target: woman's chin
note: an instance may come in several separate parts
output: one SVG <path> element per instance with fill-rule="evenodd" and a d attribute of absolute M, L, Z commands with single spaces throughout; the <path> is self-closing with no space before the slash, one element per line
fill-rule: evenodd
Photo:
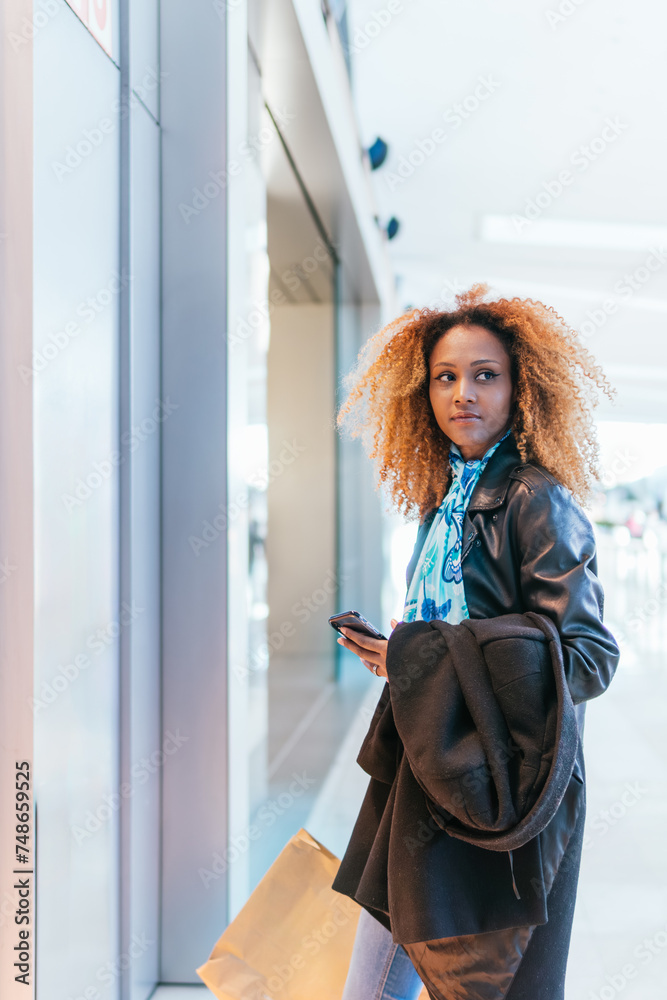
<path fill-rule="evenodd" d="M 473 444 L 482 446 L 489 437 L 487 432 L 479 420 L 468 422 L 463 422 L 457 421 L 449 428 L 448 435 L 453 442 L 459 447 Z"/>

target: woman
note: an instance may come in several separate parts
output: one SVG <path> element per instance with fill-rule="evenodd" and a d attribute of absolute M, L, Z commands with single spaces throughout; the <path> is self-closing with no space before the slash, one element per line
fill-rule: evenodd
<path fill-rule="evenodd" d="M 576 712 L 579 740 L 571 781 L 556 814 L 538 836 L 510 854 L 511 880 L 499 853 L 455 839 L 436 827 L 426 831 L 419 852 L 397 843 L 395 808 L 397 797 L 389 779 L 373 775 L 333 888 L 356 899 L 363 906 L 343 1000 L 413 1000 L 425 985 L 432 1000 L 562 1000 L 585 821 L 584 761 L 581 747 L 585 702 L 605 691 L 617 667 L 619 648 L 602 622 L 603 593 L 596 574 L 595 542 L 591 525 L 582 508 L 597 477 L 598 450 L 591 413 L 599 388 L 612 398 L 614 392 L 576 334 L 553 309 L 530 299 L 487 299 L 488 286 L 476 285 L 458 297 L 454 311 L 412 310 L 371 338 L 348 379 L 349 394 L 337 421 L 361 436 L 396 507 L 407 516 L 420 515 L 420 526 L 411 563 L 402 624 L 393 619 L 390 640 L 375 640 L 345 629 L 339 641 L 386 683 L 378 708 L 392 698 L 390 675 L 396 676 L 398 633 L 437 619 L 451 624 L 531 611 L 549 617 L 559 632 L 567 684 Z"/>

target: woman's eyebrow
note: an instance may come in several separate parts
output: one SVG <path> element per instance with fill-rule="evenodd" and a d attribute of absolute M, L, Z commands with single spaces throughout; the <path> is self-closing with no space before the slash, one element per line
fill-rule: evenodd
<path fill-rule="evenodd" d="M 500 364 L 499 360 L 493 359 L 481 359 L 470 363 L 472 367 L 473 366 L 480 365 L 486 363 L 493 363 Z M 434 366 L 434 368 L 441 367 L 449 367 L 453 368 L 458 367 L 453 363 L 444 361 L 442 362 L 437 362 Z"/>

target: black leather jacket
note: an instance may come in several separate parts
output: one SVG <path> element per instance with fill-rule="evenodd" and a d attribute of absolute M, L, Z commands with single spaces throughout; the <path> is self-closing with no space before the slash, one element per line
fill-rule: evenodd
<path fill-rule="evenodd" d="M 507 897 L 507 880 L 500 873 L 482 883 L 477 862 L 496 864 L 481 847 L 465 850 L 448 837 L 441 854 L 434 858 L 432 876 L 452 884 L 458 877 L 469 899 L 446 912 L 431 913 L 429 902 L 417 913 L 407 942 L 479 933 L 525 923 L 537 924 L 547 922 L 546 898 L 585 800 L 585 770 L 582 744 L 585 702 L 604 693 L 614 675 L 620 654 L 614 638 L 603 623 L 603 591 L 596 573 L 595 537 L 590 521 L 571 495 L 547 470 L 533 463 L 523 464 L 512 434 L 495 451 L 471 496 L 464 522 L 462 569 L 466 601 L 471 620 L 533 611 L 551 618 L 561 638 L 565 675 L 575 708 L 580 738 L 573 772 L 564 797 L 552 820 L 536 838 L 514 853 L 515 865 L 535 891 L 517 900 Z M 333 888 L 356 898 L 356 888 L 384 810 L 388 789 L 372 779 Z M 423 517 L 407 572 L 408 587 L 436 509 Z M 358 900 L 389 928 L 388 911 L 378 882 L 376 902 Z"/>
<path fill-rule="evenodd" d="M 534 462 L 523 464 L 512 433 L 495 452 L 473 492 L 464 518 L 461 566 L 466 600 L 470 619 L 489 618 L 505 614 L 532 611 L 547 615 L 555 624 L 561 639 L 565 673 L 577 716 L 580 738 L 573 774 L 576 781 L 585 784 L 583 741 L 585 702 L 604 693 L 613 677 L 620 655 L 616 641 L 603 623 L 604 592 L 597 575 L 594 532 L 587 516 L 566 488 L 549 472 Z M 572 782 L 566 793 L 565 802 L 543 835 L 546 865 L 555 873 L 572 831 L 574 799 L 582 793 Z M 430 510 L 421 521 L 413 554 L 405 574 L 408 588 L 424 542 L 437 508 Z"/>
<path fill-rule="evenodd" d="M 539 612 L 551 618 L 560 633 L 568 683 L 575 706 L 603 694 L 615 673 L 620 653 L 614 638 L 603 624 L 603 590 L 597 576 L 594 534 L 589 519 L 570 494 L 546 469 L 533 463 L 523 464 L 512 434 L 498 448 L 483 473 L 470 499 L 463 526 L 462 574 L 469 618 L 487 618 L 509 613 Z M 437 507 L 423 518 L 407 573 L 408 586 Z M 579 714 L 583 726 L 583 710 Z"/>

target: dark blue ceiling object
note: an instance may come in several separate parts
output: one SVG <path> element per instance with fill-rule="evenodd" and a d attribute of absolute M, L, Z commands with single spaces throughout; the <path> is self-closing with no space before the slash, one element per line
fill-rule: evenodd
<path fill-rule="evenodd" d="M 391 240 L 397 235 L 400 226 L 399 220 L 395 217 L 391 217 L 387 225 L 387 229 L 386 230 L 388 239 Z"/>
<path fill-rule="evenodd" d="M 372 170 L 379 168 L 385 161 L 388 151 L 388 144 L 383 140 L 379 136 L 368 150 Z"/>

